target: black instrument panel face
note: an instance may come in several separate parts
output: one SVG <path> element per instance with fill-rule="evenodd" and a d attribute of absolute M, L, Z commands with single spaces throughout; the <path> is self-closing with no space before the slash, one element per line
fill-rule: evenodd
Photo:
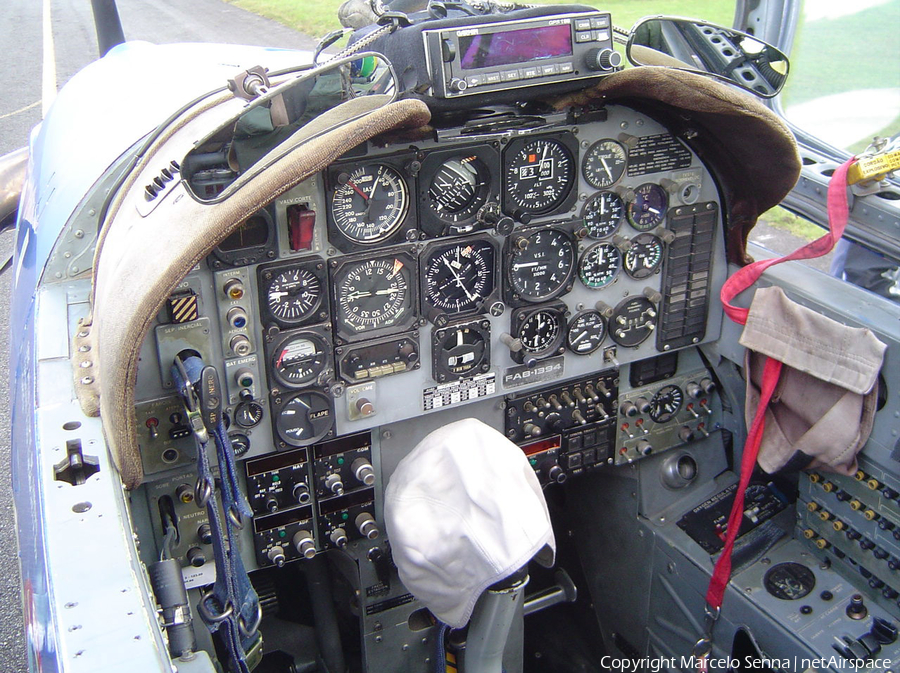
<path fill-rule="evenodd" d="M 373 257 L 357 257 L 332 263 L 332 288 L 335 310 L 334 323 L 336 337 L 346 341 L 353 341 L 378 335 L 399 332 L 412 326 L 417 320 L 416 280 L 417 266 L 415 257 L 407 250 L 397 250 Z"/>
<path fill-rule="evenodd" d="M 552 136 L 539 136 L 513 139 L 503 151 L 503 211 L 526 223 L 533 216 L 552 215 L 568 209 L 574 198 L 578 175 L 577 166 L 577 144 L 573 135 L 569 133 L 559 133 Z"/>

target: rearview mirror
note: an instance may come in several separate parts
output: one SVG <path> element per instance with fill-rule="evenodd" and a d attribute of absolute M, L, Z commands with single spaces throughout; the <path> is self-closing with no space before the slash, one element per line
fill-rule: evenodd
<path fill-rule="evenodd" d="M 657 17 L 640 20 L 632 29 L 626 48 L 626 56 L 633 65 L 660 65 L 709 74 L 734 84 L 761 97 L 768 98 L 777 95 L 784 85 L 789 69 L 789 62 L 784 53 L 764 42 L 746 33 L 704 22 L 677 18 Z"/>

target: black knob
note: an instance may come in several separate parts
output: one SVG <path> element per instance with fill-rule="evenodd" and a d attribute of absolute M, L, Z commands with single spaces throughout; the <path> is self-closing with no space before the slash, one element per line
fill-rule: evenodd
<path fill-rule="evenodd" d="M 643 414 L 649 412 L 650 408 L 650 404 L 648 400 L 644 397 L 638 397 L 635 401 L 638 411 Z"/>
<path fill-rule="evenodd" d="M 839 490 L 835 495 L 838 501 L 844 502 L 850 500 L 851 496 L 850 494 L 843 490 Z"/>
<path fill-rule="evenodd" d="M 272 495 L 268 495 L 265 500 L 265 508 L 270 512 L 275 512 L 279 507 L 278 500 Z"/>
<path fill-rule="evenodd" d="M 448 88 L 451 92 L 458 93 L 462 93 L 467 89 L 468 85 L 466 81 L 462 79 L 458 78 L 452 78 L 447 84 Z"/>
<path fill-rule="evenodd" d="M 653 451 L 653 446 L 647 441 L 642 439 L 637 442 L 635 449 L 641 454 L 645 456 L 650 455 Z"/>
<path fill-rule="evenodd" d="M 710 377 L 705 377 L 701 379 L 699 384 L 704 391 L 708 394 L 716 390 L 716 384 Z"/>
<path fill-rule="evenodd" d="M 591 49 L 585 56 L 585 64 L 588 69 L 594 71 L 611 71 L 619 67 L 622 63 L 622 55 L 612 49 L 606 48 L 604 49 Z"/>
<path fill-rule="evenodd" d="M 565 471 L 561 468 L 555 460 L 547 460 L 542 466 L 542 471 L 547 479 L 548 481 L 561 484 L 565 482 L 567 478 Z"/>
<path fill-rule="evenodd" d="M 874 557 L 878 559 L 884 559 L 888 557 L 888 552 L 882 548 L 876 547 L 872 552 Z"/>
<path fill-rule="evenodd" d="M 206 554 L 200 547 L 191 547 L 185 556 L 191 565 L 198 568 L 202 566 L 206 563 Z"/>
<path fill-rule="evenodd" d="M 900 569 L 900 560 L 896 557 L 891 557 L 888 561 L 888 567 L 892 570 L 896 570 Z"/>
<path fill-rule="evenodd" d="M 867 616 L 868 611 L 865 605 L 861 594 L 854 594 L 851 598 L 850 604 L 847 606 L 846 611 L 847 615 L 852 619 L 859 620 L 863 619 Z"/>
<path fill-rule="evenodd" d="M 860 548 L 865 550 L 869 550 L 875 547 L 875 543 L 868 539 L 862 539 L 859 543 Z"/>
<path fill-rule="evenodd" d="M 210 525 L 205 523 L 200 525 L 197 532 L 198 537 L 203 544 L 211 544 L 213 540 L 212 535 L 211 529 Z"/>

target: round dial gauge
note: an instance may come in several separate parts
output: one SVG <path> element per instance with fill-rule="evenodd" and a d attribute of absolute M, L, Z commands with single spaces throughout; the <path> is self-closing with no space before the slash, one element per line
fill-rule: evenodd
<path fill-rule="evenodd" d="M 644 297 L 633 297 L 624 300 L 617 306 L 610 320 L 610 327 L 611 337 L 617 344 L 627 347 L 637 346 L 649 337 L 656 327 L 656 319 L 657 313 L 655 305 L 648 299 Z"/>
<path fill-rule="evenodd" d="M 509 150 L 505 158 L 504 183 L 507 211 L 519 210 L 529 214 L 541 214 L 551 212 L 566 199 L 575 181 L 575 161 L 571 152 L 562 141 L 551 138 L 534 138 L 526 141 L 517 147 Z"/>
<path fill-rule="evenodd" d="M 443 330 L 435 342 L 434 355 L 435 359 L 434 368 L 435 379 L 439 381 L 466 376 L 471 373 L 488 369 L 481 366 L 488 362 L 489 352 L 490 347 L 483 331 L 470 325 L 461 325 Z"/>
<path fill-rule="evenodd" d="M 449 158 L 441 164 L 431 181 L 428 191 L 428 206 L 443 220 L 455 223 L 472 217 L 487 201 L 491 183 L 489 171 L 485 164 L 475 155 L 466 156 L 462 155 Z"/>
<path fill-rule="evenodd" d="M 413 307 L 413 296 L 411 280 L 412 269 L 398 257 L 391 256 L 350 263 L 341 268 L 335 276 L 338 327 L 353 335 L 398 325 L 411 315 Z"/>
<path fill-rule="evenodd" d="M 625 215 L 625 207 L 619 196 L 612 192 L 600 192 L 589 199 L 585 204 L 582 210 L 582 218 L 589 237 L 597 239 L 608 237 L 618 229 Z"/>
<path fill-rule="evenodd" d="M 323 394 L 316 391 L 308 391 L 299 393 L 288 399 L 280 409 L 275 421 L 276 430 L 281 440 L 293 446 L 304 446 L 321 439 L 331 429 L 333 421 L 329 399 Z"/>
<path fill-rule="evenodd" d="M 310 270 L 306 268 L 295 268 L 278 272 L 269 284 L 266 295 L 266 302 L 271 315 L 283 323 L 290 324 L 296 324 L 302 322 L 318 308 L 322 299 L 322 286 L 318 277 Z"/>
<path fill-rule="evenodd" d="M 516 252 L 509 257 L 508 277 L 512 290 L 521 299 L 534 302 L 547 300 L 561 294 L 569 284 L 574 271 L 575 253 L 574 243 L 568 234 L 559 229 L 544 229 L 519 238 L 515 242 Z"/>
<path fill-rule="evenodd" d="M 631 240 L 631 246 L 625 254 L 623 264 L 626 273 L 633 278 L 642 279 L 652 275 L 659 267 L 662 261 L 663 251 L 663 245 L 661 239 L 651 234 L 643 233 L 638 235 Z"/>
<path fill-rule="evenodd" d="M 553 309 L 538 309 L 527 315 L 520 325 L 516 336 L 521 340 L 524 350 L 535 355 L 542 355 L 555 350 L 559 347 L 564 336 L 564 323 L 560 311 Z"/>
<path fill-rule="evenodd" d="M 235 424 L 243 428 L 253 428 L 261 422 L 264 415 L 263 407 L 257 401 L 242 402 L 235 408 L 233 416 Z"/>
<path fill-rule="evenodd" d="M 586 310 L 575 315 L 569 324 L 566 343 L 569 349 L 573 352 L 580 355 L 587 355 L 597 350 L 605 338 L 607 329 L 606 322 L 602 315 L 597 310 Z"/>
<path fill-rule="evenodd" d="M 670 421 L 677 413 L 680 410 L 684 400 L 684 396 L 682 390 L 677 385 L 667 385 L 657 391 L 650 401 L 649 417 L 656 423 L 664 423 Z"/>
<path fill-rule="evenodd" d="M 621 178 L 626 168 L 627 162 L 627 155 L 624 146 L 613 140 L 608 139 L 596 142 L 588 150 L 583 159 L 582 168 L 585 180 L 594 187 L 600 189 L 611 186 Z"/>
<path fill-rule="evenodd" d="M 645 183 L 635 189 L 635 200 L 628 204 L 627 213 L 628 220 L 632 226 L 640 231 L 645 231 L 653 228 L 663 221 L 668 205 L 668 198 L 665 190 L 659 185 L 652 183 Z"/>
<path fill-rule="evenodd" d="M 815 588 L 816 582 L 814 573 L 807 566 L 794 562 L 783 562 L 769 569 L 763 579 L 766 590 L 775 597 L 782 600 L 798 600 L 806 596 Z"/>
<path fill-rule="evenodd" d="M 618 248 L 610 243 L 597 243 L 588 248 L 583 254 L 579 263 L 579 276 L 581 280 L 588 288 L 599 289 L 609 285 L 616 277 L 622 267 L 622 255 Z"/>
<path fill-rule="evenodd" d="M 314 381 L 328 364 L 327 347 L 323 339 L 317 335 L 310 333 L 303 333 L 293 335 L 283 340 L 274 350 L 272 362 L 272 370 L 276 379 L 283 385 L 297 387 Z"/>
<path fill-rule="evenodd" d="M 494 247 L 489 241 L 482 239 L 470 241 L 463 241 L 436 249 L 428 256 L 423 273 L 424 282 L 423 289 L 425 301 L 431 306 L 447 313 L 456 314 L 477 310 L 485 298 L 493 292 L 495 283 L 494 274 Z"/>
<path fill-rule="evenodd" d="M 371 164 L 356 168 L 352 172 L 339 174 L 331 205 L 333 221 L 337 229 L 353 243 L 369 244 L 383 241 L 396 232 L 405 218 L 409 205 L 408 190 L 405 182 L 397 170 L 385 164 Z"/>

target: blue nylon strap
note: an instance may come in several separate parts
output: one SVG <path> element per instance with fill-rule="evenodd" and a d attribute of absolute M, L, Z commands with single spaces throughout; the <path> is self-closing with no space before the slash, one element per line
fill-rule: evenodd
<path fill-rule="evenodd" d="M 222 638 L 229 653 L 230 668 L 237 673 L 250 673 L 245 654 L 259 641 L 258 625 L 260 612 L 258 597 L 250 582 L 238 549 L 238 528 L 253 515 L 239 487 L 234 454 L 223 420 L 210 433 L 215 439 L 220 474 L 222 502 L 220 506 L 206 444 L 195 434 L 197 441 L 198 500 L 205 502 L 212 534 L 216 579 L 211 592 L 202 598 L 199 613 L 211 632 L 222 631 Z M 191 400 L 196 401 L 193 386 L 199 381 L 204 365 L 200 358 L 190 357 L 183 360 L 183 369 L 173 365 L 172 373 L 179 390 L 190 408 Z"/>

